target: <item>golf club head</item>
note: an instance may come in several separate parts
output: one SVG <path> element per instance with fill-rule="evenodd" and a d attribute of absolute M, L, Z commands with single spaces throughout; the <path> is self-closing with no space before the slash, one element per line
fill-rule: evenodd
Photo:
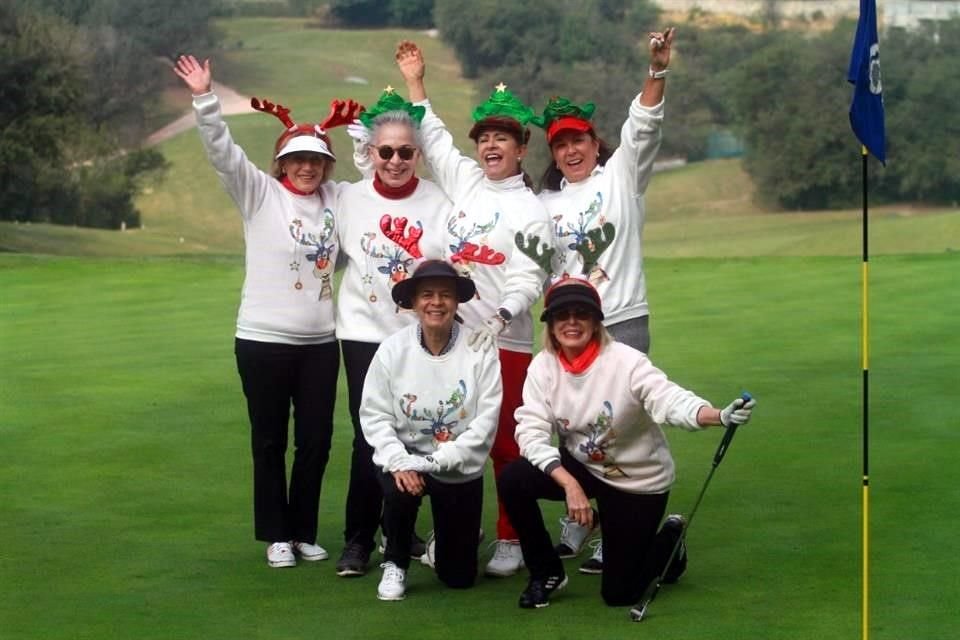
<path fill-rule="evenodd" d="M 642 622 L 646 614 L 648 605 L 648 600 L 638 604 L 631 608 L 629 612 L 631 620 L 634 622 Z"/>

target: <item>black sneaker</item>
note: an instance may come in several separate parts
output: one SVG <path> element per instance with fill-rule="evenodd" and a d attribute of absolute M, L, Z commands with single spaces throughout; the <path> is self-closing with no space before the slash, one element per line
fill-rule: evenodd
<path fill-rule="evenodd" d="M 552 593 L 563 588 L 567 585 L 568 580 L 566 576 L 551 576 L 543 580 L 531 578 L 528 583 L 527 587 L 521 595 L 518 603 L 520 608 L 543 608 L 549 606 L 549 598 Z"/>
<path fill-rule="evenodd" d="M 361 576 L 366 574 L 370 553 L 362 545 L 352 542 L 347 542 L 336 565 L 336 571 L 337 575 L 343 577 Z"/>
<path fill-rule="evenodd" d="M 427 550 L 427 542 L 414 532 L 410 547 L 410 557 L 417 560 L 420 560 Z M 378 552 L 384 555 L 387 542 L 387 536 L 382 534 L 381 540 L 378 546 Z"/>
<path fill-rule="evenodd" d="M 602 539 L 597 539 L 590 542 L 589 545 L 593 550 L 591 557 L 581 564 L 578 570 L 580 573 L 590 575 L 599 575 L 603 573 L 603 562 Z"/>

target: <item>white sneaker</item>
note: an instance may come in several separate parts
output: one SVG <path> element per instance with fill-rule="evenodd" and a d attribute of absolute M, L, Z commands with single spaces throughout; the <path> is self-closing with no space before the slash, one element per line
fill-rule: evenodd
<path fill-rule="evenodd" d="M 296 554 L 306 561 L 318 561 L 327 559 L 329 555 L 327 551 L 319 545 L 303 542 L 297 542 L 293 542 L 293 547 Z"/>
<path fill-rule="evenodd" d="M 599 518 L 595 509 L 594 512 L 594 528 L 583 527 L 576 522 L 569 519 L 565 516 L 560 519 L 561 529 L 559 541 L 555 549 L 560 558 L 564 559 L 576 557 L 581 551 L 585 543 L 596 528 Z"/>
<path fill-rule="evenodd" d="M 436 544 L 434 531 L 431 531 L 425 544 L 425 552 L 420 558 L 421 564 L 435 569 L 435 550 Z M 485 535 L 484 530 L 480 528 L 478 536 L 478 543 L 481 543 L 484 539 Z"/>
<path fill-rule="evenodd" d="M 394 563 L 389 561 L 381 564 L 380 566 L 383 570 L 383 574 L 378 587 L 377 597 L 381 600 L 386 601 L 399 601 L 405 599 L 405 586 L 406 572 Z"/>
<path fill-rule="evenodd" d="M 436 541 L 434 531 L 431 531 L 427 539 L 425 552 L 420 559 L 421 563 L 424 565 L 435 569 L 435 555 Z"/>
<path fill-rule="evenodd" d="M 601 537 L 590 541 L 589 545 L 593 550 L 592 556 L 579 567 L 578 571 L 583 574 L 598 575 L 603 573 L 603 562 L 602 541 Z"/>
<path fill-rule="evenodd" d="M 267 558 L 269 566 L 275 568 L 288 567 L 292 567 L 296 565 L 296 559 L 294 555 L 292 545 L 288 542 L 274 542 L 267 547 Z"/>
<path fill-rule="evenodd" d="M 489 576 L 504 577 L 512 576 L 525 566 L 524 563 L 521 547 L 518 541 L 514 540 L 496 540 L 492 545 L 494 548 L 494 553 L 490 560 L 485 567 L 485 574 Z"/>

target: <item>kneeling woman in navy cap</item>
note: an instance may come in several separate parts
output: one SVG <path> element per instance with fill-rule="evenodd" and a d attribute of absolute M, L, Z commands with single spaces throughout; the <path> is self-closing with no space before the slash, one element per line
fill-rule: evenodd
<path fill-rule="evenodd" d="M 522 458 L 508 466 L 498 478 L 498 494 L 517 530 L 530 580 L 518 603 L 521 608 L 547 607 L 551 593 L 568 584 L 563 566 L 544 525 L 537 499 L 566 500 L 567 517 L 585 527 L 593 528 L 595 515 L 588 500 L 597 498 L 604 556 L 601 591 L 604 601 L 611 606 L 635 604 L 652 578 L 659 576 L 685 524 L 681 516 L 670 516 L 658 533 L 674 478 L 674 463 L 661 425 L 667 424 L 694 431 L 710 425 L 742 424 L 748 421 L 755 401 L 736 400 L 722 410 L 674 383 L 640 351 L 612 339 L 604 327 L 601 300 L 596 290 L 586 279 L 566 278 L 553 285 L 546 293 L 542 321 L 547 321 L 543 350 L 532 361 L 523 390 L 523 405 L 516 410 L 516 437 Z M 685 563 L 684 552 L 667 575 L 667 580 L 678 577 Z M 559 448 L 550 441 L 555 431 L 559 437 Z"/>
<path fill-rule="evenodd" d="M 412 276 L 394 285 L 391 297 L 401 307 L 413 310 L 420 321 L 395 333 L 382 342 L 371 363 L 363 389 L 360 418 L 364 435 L 374 450 L 373 461 L 380 469 L 379 479 L 384 493 L 384 530 L 389 531 L 378 591 L 380 600 L 402 600 L 405 596 L 410 543 L 423 494 L 430 495 L 434 522 L 433 559 L 439 579 L 451 588 L 470 588 L 476 579 L 483 482 L 482 472 L 495 435 L 501 399 L 500 366 L 495 350 L 471 350 L 456 318 L 458 305 L 473 298 L 476 288 L 470 279 L 459 275 L 451 265 L 438 259 L 422 262 Z"/>

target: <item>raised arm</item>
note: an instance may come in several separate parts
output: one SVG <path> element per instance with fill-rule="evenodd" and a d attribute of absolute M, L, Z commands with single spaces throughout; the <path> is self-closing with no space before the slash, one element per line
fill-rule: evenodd
<path fill-rule="evenodd" d="M 456 147 L 452 136 L 443 122 L 433 111 L 428 101 L 425 114 L 420 127 L 424 158 L 436 182 L 449 198 L 456 201 L 461 192 L 461 188 L 483 178 L 483 171 L 474 159 L 464 155 Z M 425 64 L 421 50 L 414 42 L 402 41 L 398 47 L 396 54 L 397 64 L 406 83 L 410 100 L 415 104 L 426 102 L 427 98 L 423 82 L 425 71 Z"/>
<path fill-rule="evenodd" d="M 662 32 L 650 32 L 650 62 L 641 94 L 629 104 L 628 116 L 621 129 L 620 144 L 606 165 L 606 169 L 617 174 L 617 184 L 632 190 L 634 197 L 646 192 L 662 138 L 663 104 L 667 70 L 675 29 L 671 27 Z"/>
<path fill-rule="evenodd" d="M 241 148 L 233 140 L 228 127 L 222 116 L 219 100 L 212 90 L 212 74 L 209 58 L 200 63 L 193 55 L 182 55 L 175 63 L 174 72 L 192 92 L 193 106 L 202 143 L 209 159 L 226 191 L 236 203 L 243 217 L 249 219 L 260 207 L 266 196 L 272 178 L 250 162 Z"/>
<path fill-rule="evenodd" d="M 211 92 L 212 82 L 212 76 L 209 58 L 205 59 L 202 64 L 193 55 L 181 55 L 177 60 L 173 69 L 175 74 L 182 79 L 185 84 L 191 91 L 192 95 L 197 96 Z"/>
<path fill-rule="evenodd" d="M 404 40 L 399 43 L 395 56 L 396 62 L 408 89 L 408 99 L 415 104 L 427 100 L 427 96 L 424 84 L 425 64 L 420 48 L 413 41 Z"/>
<path fill-rule="evenodd" d="M 649 43 L 650 59 L 648 73 L 642 89 L 640 104 L 644 106 L 651 107 L 658 105 L 663 99 L 671 51 L 675 30 L 671 26 L 662 32 L 649 32 Z"/>

